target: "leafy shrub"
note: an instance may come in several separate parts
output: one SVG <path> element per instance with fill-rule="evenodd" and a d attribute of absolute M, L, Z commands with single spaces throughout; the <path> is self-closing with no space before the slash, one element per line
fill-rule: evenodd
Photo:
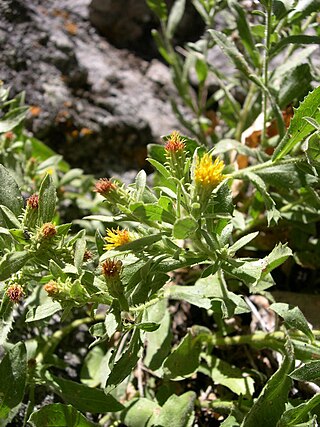
<path fill-rule="evenodd" d="M 0 366 L 2 376 L 0 417 L 4 426 L 12 420 L 23 403 L 27 403 L 24 424 L 91 426 L 96 420 L 101 425 L 116 425 L 120 421 L 129 426 L 190 426 L 205 413 L 218 415 L 222 426 L 272 426 L 317 425 L 319 394 L 295 397 L 292 391 L 292 382 L 315 382 L 319 379 L 320 331 L 313 331 L 299 308 L 273 301 L 269 289 L 276 284 L 272 274 L 293 258 L 302 265 L 318 268 L 319 245 L 316 230 L 319 208 L 319 123 L 320 88 L 310 90 L 316 77 L 310 63 L 293 59 L 296 43 L 315 43 L 318 36 L 303 33 L 315 20 L 314 2 L 300 2 L 291 10 L 287 1 L 264 1 L 256 14 L 260 20 L 251 25 L 236 1 L 222 10 L 237 27 L 242 53 L 231 40 L 229 25 L 223 33 L 211 29 L 200 42 L 190 46 L 185 63 L 172 47 L 172 37 L 183 12 L 185 1 L 177 0 L 168 17 L 164 1 L 147 0 L 162 21 L 163 35 L 155 35 L 164 58 L 170 63 L 179 93 L 196 114 L 195 122 L 185 123 L 196 139 L 181 135 L 176 131 L 165 137 L 163 145 L 149 145 L 149 162 L 155 168 L 154 184 L 149 186 L 144 170 L 138 173 L 134 183 L 126 186 L 115 179 L 102 178 L 96 182 L 94 192 L 89 193 L 91 177 L 83 177 L 81 171 L 68 170 L 68 165 L 22 129 L 26 111 L 21 96 L 8 101 L 8 91 L 3 88 L 0 95 L 4 112 L 0 124 L 1 135 L 0 239 L 1 323 L 0 340 L 4 353 Z M 62 341 L 86 324 L 92 337 L 78 375 L 79 382 L 66 378 L 66 364 L 61 358 Z M 238 325 L 255 309 L 249 298 L 250 294 L 263 294 L 273 303 L 269 309 L 284 321 L 272 331 L 246 331 Z M 219 102 L 220 128 L 213 133 L 204 115 L 209 106 L 201 104 L 210 72 L 216 75 L 222 90 L 211 99 Z M 229 85 L 207 60 L 205 54 L 214 42 L 222 48 L 238 68 Z M 63 221 L 64 203 L 72 196 L 77 205 L 93 212 L 77 222 L 78 232 L 71 232 L 71 224 Z M 208 26 L 213 26 L 215 14 L 226 3 L 201 0 L 192 1 Z M 256 147 L 240 141 L 245 130 L 254 123 L 261 110 L 262 125 Z M 278 352 L 278 364 L 269 379 L 260 362 L 261 354 L 273 361 L 272 352 Z M 286 61 L 269 74 L 268 65 L 273 56 L 289 46 Z M 194 104 L 187 76 L 193 66 L 198 78 L 198 101 Z M 280 109 L 303 98 L 287 127 Z M 38 409 L 38 389 L 56 395 L 55 401 Z M 199 320 L 179 318 L 187 302 Z M 249 93 L 242 104 L 233 97 L 236 86 Z M 52 334 L 47 333 L 48 324 L 59 312 L 61 326 L 51 324 Z M 244 347 L 247 353 L 238 362 L 231 354 Z M 302 71 L 308 82 L 298 86 Z M 70 192 L 61 192 L 61 186 L 70 185 Z M 269 133 L 274 118 L 277 131 Z M 202 382 L 208 386 L 208 392 L 201 390 Z M 260 51 L 267 52 L 261 61 Z M 55 173 L 47 170 L 54 165 Z"/>

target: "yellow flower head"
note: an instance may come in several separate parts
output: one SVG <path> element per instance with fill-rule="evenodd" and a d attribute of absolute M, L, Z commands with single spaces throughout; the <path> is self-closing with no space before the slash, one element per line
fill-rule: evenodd
<path fill-rule="evenodd" d="M 106 237 L 103 239 L 107 242 L 106 243 L 104 247 L 105 250 L 110 250 L 116 248 L 132 241 L 131 235 L 130 234 L 128 230 L 122 230 L 121 231 L 119 227 L 116 229 L 107 229 L 106 233 Z"/>
<path fill-rule="evenodd" d="M 207 153 L 202 156 L 201 160 L 198 156 L 194 174 L 194 178 L 196 184 L 207 189 L 211 189 L 215 188 L 218 184 L 224 180 L 226 176 L 222 174 L 222 169 L 223 171 L 225 165 L 223 161 L 218 158 L 217 157 L 213 163 L 212 156 Z"/>

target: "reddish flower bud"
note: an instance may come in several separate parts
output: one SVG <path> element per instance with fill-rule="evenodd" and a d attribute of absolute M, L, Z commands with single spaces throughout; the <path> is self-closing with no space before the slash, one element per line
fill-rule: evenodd
<path fill-rule="evenodd" d="M 46 239 L 48 239 L 54 237 L 57 233 L 57 231 L 55 225 L 51 223 L 44 223 L 40 231 L 41 236 Z"/>
<path fill-rule="evenodd" d="M 22 286 L 21 286 L 17 284 L 12 284 L 14 285 L 10 285 L 7 290 L 6 293 L 10 300 L 14 303 L 18 303 L 22 298 L 24 294 Z"/>
<path fill-rule="evenodd" d="M 102 196 L 107 197 L 110 192 L 116 189 L 116 185 L 110 180 L 106 178 L 102 178 L 98 181 L 96 182 L 94 191 L 95 191 L 102 195 Z"/>
<path fill-rule="evenodd" d="M 27 206 L 28 206 L 33 209 L 37 209 L 38 207 L 39 199 L 38 195 L 34 194 L 30 196 L 27 200 Z"/>
<path fill-rule="evenodd" d="M 59 287 L 56 281 L 51 280 L 46 284 L 44 286 L 44 290 L 49 294 L 47 295 L 51 296 L 51 297 L 56 295 L 59 291 Z"/>
<path fill-rule="evenodd" d="M 108 278 L 114 279 L 119 278 L 120 273 L 122 269 L 122 263 L 120 260 L 116 261 L 114 260 L 108 259 L 102 263 L 102 272 L 105 277 Z"/>

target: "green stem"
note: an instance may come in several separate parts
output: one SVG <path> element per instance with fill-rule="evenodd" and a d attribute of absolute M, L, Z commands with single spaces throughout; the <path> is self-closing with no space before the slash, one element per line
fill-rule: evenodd
<path fill-rule="evenodd" d="M 264 48 L 263 69 L 263 82 L 266 89 L 268 88 L 268 72 L 269 58 L 269 54 L 271 35 L 271 28 L 272 8 L 273 0 L 269 0 L 267 6 L 266 16 L 265 33 L 265 44 Z M 263 114 L 263 121 L 262 142 L 262 146 L 266 146 L 267 128 L 267 120 L 268 116 L 267 112 L 268 96 L 267 90 L 263 90 L 262 97 L 263 95 L 263 106 L 262 110 Z"/>
<path fill-rule="evenodd" d="M 106 317 L 103 315 L 98 315 L 94 318 L 88 317 L 80 319 L 75 320 L 68 325 L 61 329 L 55 332 L 43 348 L 38 354 L 36 358 L 37 364 L 43 362 L 46 357 L 54 352 L 56 348 L 62 340 L 65 337 L 75 329 L 82 325 L 96 322 L 102 320 Z"/>

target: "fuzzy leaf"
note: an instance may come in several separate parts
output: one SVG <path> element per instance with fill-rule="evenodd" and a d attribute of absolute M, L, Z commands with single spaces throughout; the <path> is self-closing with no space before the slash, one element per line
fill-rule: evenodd
<path fill-rule="evenodd" d="M 30 257 L 27 251 L 15 251 L 17 252 L 6 253 L 2 258 L 0 262 L 0 280 L 5 280 L 7 279 L 13 274 L 20 270 L 26 263 Z"/>
<path fill-rule="evenodd" d="M 33 427 L 54 427 L 61 426 L 84 427 L 93 427 L 97 425 L 88 420 L 79 412 L 75 408 L 70 405 L 66 405 L 59 403 L 55 403 L 44 406 L 39 410 L 32 413 L 28 421 Z"/>
<path fill-rule="evenodd" d="M 291 387 L 292 382 L 288 375 L 291 371 L 294 361 L 292 348 L 287 345 L 287 351 L 283 361 L 280 367 L 272 376 L 268 381 L 249 412 L 243 421 L 240 427 L 265 427 L 276 426 L 277 423 L 284 411 L 286 403 L 288 399 L 288 393 Z"/>
<path fill-rule="evenodd" d="M 13 176 L 4 166 L 0 164 L 0 204 L 5 206 L 8 208 L 17 216 L 21 214 L 23 207 L 23 200 L 18 186 Z"/>
<path fill-rule="evenodd" d="M 284 303 L 275 303 L 270 306 L 270 308 L 283 318 L 286 324 L 291 328 L 297 329 L 304 333 L 310 340 L 312 343 L 314 340 L 314 335 L 310 329 L 307 321 L 300 309 L 297 306 L 293 307 L 288 304 Z"/>
<path fill-rule="evenodd" d="M 198 225 L 197 221 L 191 217 L 187 217 L 187 218 L 178 219 L 174 224 L 173 231 L 173 236 L 177 239 L 184 239 L 188 237 L 197 229 Z"/>
<path fill-rule="evenodd" d="M 320 362 L 319 360 L 315 360 L 308 363 L 296 369 L 292 372 L 291 371 L 290 377 L 296 380 L 301 381 L 312 381 L 316 380 L 320 378 Z"/>
<path fill-rule="evenodd" d="M 23 400 L 27 376 L 27 361 L 26 348 L 23 342 L 19 342 L 12 347 L 3 358 L 0 364 L 0 376 L 1 380 L 0 385 L 0 419 L 6 418 L 11 409 L 18 405 Z"/>
<path fill-rule="evenodd" d="M 164 372 L 166 378 L 173 380 L 179 380 L 187 378 L 193 375 L 194 372 L 198 369 L 200 361 L 200 356 L 202 345 L 200 340 L 189 332 L 188 332 L 179 344 L 166 359 L 163 365 Z"/>
<path fill-rule="evenodd" d="M 55 212 L 56 204 L 56 192 L 54 184 L 51 177 L 48 173 L 43 180 L 40 187 L 39 194 L 38 222 L 40 224 L 51 222 L 53 218 Z"/>
<path fill-rule="evenodd" d="M 308 421 L 310 412 L 312 410 L 320 404 L 320 394 L 318 393 L 306 402 L 284 412 L 284 413 L 278 423 L 277 427 L 283 427 L 296 426 L 303 421 Z M 313 424 L 306 424 L 307 426 L 317 426 L 318 424 L 311 423 Z M 290 376 L 291 378 L 300 380 L 299 379 L 292 376 L 293 372 Z M 301 426 L 306 425 L 304 424 L 299 424 Z M 296 372 L 297 370 L 293 371 Z"/>
<path fill-rule="evenodd" d="M 97 413 L 116 412 L 123 409 L 123 405 L 110 395 L 106 395 L 103 390 L 91 388 L 85 385 L 81 384 L 52 375 L 47 374 L 48 381 L 54 392 L 64 399 L 65 401 L 81 411 L 86 412 Z"/>
<path fill-rule="evenodd" d="M 140 338 L 140 332 L 137 328 L 132 335 L 128 349 L 124 352 L 120 358 L 111 368 L 111 372 L 108 378 L 106 384 L 106 388 L 105 390 L 107 394 L 114 389 L 118 385 L 131 373 L 133 369 L 136 365 L 140 357 L 142 348 L 142 342 Z"/>

